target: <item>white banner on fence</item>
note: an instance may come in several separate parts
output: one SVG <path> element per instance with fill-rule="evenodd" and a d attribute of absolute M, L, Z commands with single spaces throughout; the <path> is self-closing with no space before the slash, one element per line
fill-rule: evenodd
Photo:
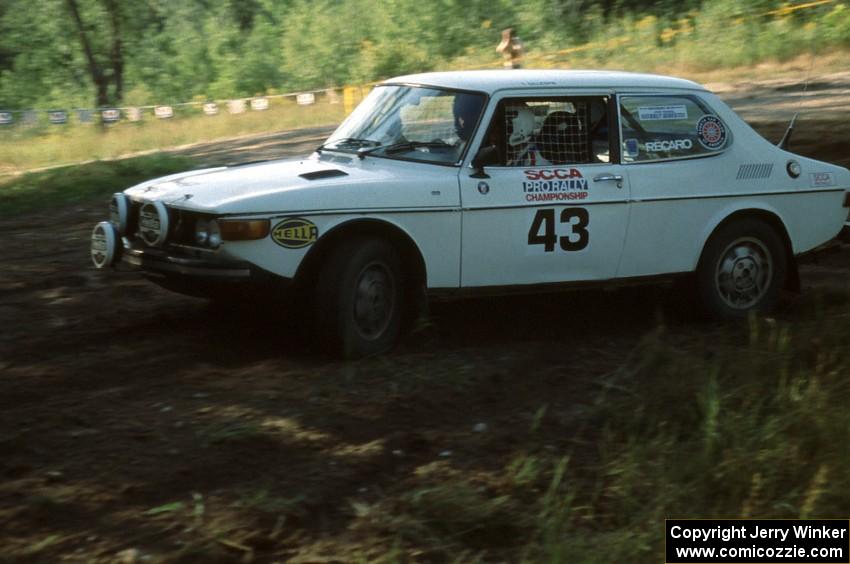
<path fill-rule="evenodd" d="M 303 93 L 296 96 L 296 101 L 298 105 L 312 105 L 315 101 L 315 94 L 311 92 L 307 93 Z"/>
<path fill-rule="evenodd" d="M 0 125 L 8 125 L 14 123 L 14 117 L 12 113 L 3 111 L 5 112 L 0 112 Z"/>
<path fill-rule="evenodd" d="M 157 118 L 164 119 L 172 118 L 174 114 L 173 108 L 170 106 L 156 106 L 154 109 L 154 114 Z"/>
<path fill-rule="evenodd" d="M 269 100 L 264 97 L 255 98 L 251 99 L 251 109 L 257 111 L 261 111 L 269 109 Z"/>
<path fill-rule="evenodd" d="M 63 110 L 52 110 L 48 112 L 48 119 L 50 124 L 59 125 L 67 123 L 68 119 L 68 115 L 67 111 Z"/>
<path fill-rule="evenodd" d="M 137 107 L 129 107 L 125 109 L 127 119 L 132 122 L 137 122 L 141 120 L 142 115 L 141 108 Z"/>
<path fill-rule="evenodd" d="M 231 100 L 227 102 L 228 109 L 229 113 L 234 114 L 240 114 L 246 112 L 246 105 L 245 100 L 241 99 L 237 100 Z"/>
<path fill-rule="evenodd" d="M 120 109 L 106 109 L 101 112 L 101 117 L 104 122 L 109 123 L 116 122 L 120 120 L 121 114 Z"/>
<path fill-rule="evenodd" d="M 209 116 L 217 115 L 219 112 L 217 104 L 211 102 L 203 104 L 203 113 Z"/>

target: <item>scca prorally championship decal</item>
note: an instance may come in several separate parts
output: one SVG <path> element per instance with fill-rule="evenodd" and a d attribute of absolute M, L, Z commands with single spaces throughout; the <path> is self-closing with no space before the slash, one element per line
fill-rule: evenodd
<path fill-rule="evenodd" d="M 544 201 L 573 200 L 582 200 L 588 198 L 588 182 L 576 168 L 565 169 L 524 170 L 526 180 L 521 184 L 527 201 L 531 202 Z"/>
<path fill-rule="evenodd" d="M 295 249 L 306 247 L 314 243 L 318 237 L 318 228 L 315 224 L 308 220 L 300 218 L 286 218 L 274 226 L 271 232 L 271 236 L 274 242 L 286 248 Z"/>
<path fill-rule="evenodd" d="M 697 122 L 697 137 L 701 145 L 707 149 L 712 150 L 719 150 L 723 148 L 727 141 L 727 134 L 725 126 L 718 117 L 711 115 L 705 115 Z"/>
<path fill-rule="evenodd" d="M 667 140 L 649 141 L 644 144 L 647 151 L 655 152 L 662 151 L 685 150 L 693 149 L 693 142 L 689 139 L 677 139 L 673 140 Z"/>

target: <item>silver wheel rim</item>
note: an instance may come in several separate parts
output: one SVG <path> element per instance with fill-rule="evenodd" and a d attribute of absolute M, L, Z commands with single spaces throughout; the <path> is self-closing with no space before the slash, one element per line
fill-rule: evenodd
<path fill-rule="evenodd" d="M 395 304 L 394 279 L 392 274 L 383 263 L 374 262 L 369 264 L 361 270 L 356 280 L 353 312 L 354 316 L 354 324 L 359 334 L 365 339 L 372 340 L 379 338 L 389 327 L 394 312 Z"/>
<path fill-rule="evenodd" d="M 718 294 L 726 305 L 734 309 L 744 310 L 756 306 L 764 297 L 768 289 L 772 276 L 772 257 L 765 245 L 759 240 L 749 237 L 744 237 L 736 240 L 725 248 L 717 265 L 715 280 Z"/>

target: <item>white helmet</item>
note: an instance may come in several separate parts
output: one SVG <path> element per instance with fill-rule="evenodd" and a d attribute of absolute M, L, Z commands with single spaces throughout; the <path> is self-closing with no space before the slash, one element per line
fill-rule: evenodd
<path fill-rule="evenodd" d="M 521 107 L 516 110 L 516 115 L 512 121 L 512 132 L 508 140 L 509 145 L 514 146 L 530 141 L 535 128 L 535 116 L 532 110 L 526 107 Z"/>

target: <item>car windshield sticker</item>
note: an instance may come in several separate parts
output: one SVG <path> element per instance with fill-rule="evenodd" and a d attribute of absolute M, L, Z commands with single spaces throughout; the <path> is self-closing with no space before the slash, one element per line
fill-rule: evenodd
<path fill-rule="evenodd" d="M 588 182 L 576 168 L 565 169 L 523 170 L 526 179 L 522 184 L 525 199 L 530 202 L 568 200 L 585 200 L 588 196 Z"/>
<path fill-rule="evenodd" d="M 647 151 L 655 152 L 662 151 L 685 150 L 693 149 L 693 142 L 689 139 L 677 139 L 673 140 L 663 140 L 649 141 L 644 144 Z"/>
<path fill-rule="evenodd" d="M 627 157 L 633 158 L 637 158 L 639 155 L 639 143 L 637 139 L 625 139 L 625 152 Z"/>
<path fill-rule="evenodd" d="M 314 243 L 318 237 L 318 228 L 315 224 L 308 220 L 300 218 L 288 218 L 283 220 L 274 226 L 271 232 L 271 236 L 275 243 L 286 248 L 295 249 L 306 247 Z"/>
<path fill-rule="evenodd" d="M 725 126 L 718 117 L 711 115 L 706 115 L 701 118 L 697 124 L 697 136 L 701 145 L 707 149 L 712 150 L 720 150 L 725 146 L 727 139 L 727 134 Z"/>
<path fill-rule="evenodd" d="M 688 118 L 688 113 L 686 105 L 667 105 L 663 106 L 644 106 L 638 108 L 638 117 L 640 121 L 680 120 L 684 120 Z"/>
<path fill-rule="evenodd" d="M 811 182 L 811 187 L 831 187 L 836 185 L 834 174 L 829 172 L 818 172 L 810 174 Z"/>

